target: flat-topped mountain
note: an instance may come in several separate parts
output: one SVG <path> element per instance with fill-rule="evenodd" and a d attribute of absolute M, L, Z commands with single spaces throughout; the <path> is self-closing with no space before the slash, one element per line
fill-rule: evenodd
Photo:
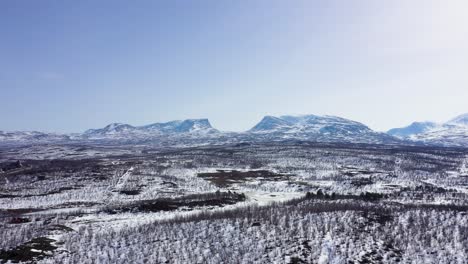
<path fill-rule="evenodd" d="M 293 116 L 287 115 L 278 117 L 270 116 L 266 116 L 256 125 L 247 132 L 249 133 L 273 139 L 293 139 L 319 141 L 333 141 L 344 142 L 367 143 L 393 143 L 399 141 L 394 138 L 384 133 L 376 132 L 363 124 L 358 122 L 343 118 L 334 116 L 327 116 L 309 115 Z"/>
<path fill-rule="evenodd" d="M 146 125 L 139 128 L 150 131 L 158 131 L 162 133 L 183 133 L 201 131 L 207 131 L 214 132 L 215 129 L 212 127 L 208 119 L 187 119 L 185 120 L 179 120 L 162 123 L 155 123 L 148 125 Z"/>

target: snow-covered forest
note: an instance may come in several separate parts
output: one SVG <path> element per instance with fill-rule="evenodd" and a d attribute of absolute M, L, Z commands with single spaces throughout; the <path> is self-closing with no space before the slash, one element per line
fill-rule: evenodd
<path fill-rule="evenodd" d="M 81 263 L 465 263 L 468 258 L 468 176 L 467 172 L 468 150 L 453 148 L 281 142 L 277 143 L 240 144 L 178 148 L 155 148 L 146 145 L 108 146 L 45 145 L 30 147 L 5 147 L 0 150 L 0 262 Z"/>

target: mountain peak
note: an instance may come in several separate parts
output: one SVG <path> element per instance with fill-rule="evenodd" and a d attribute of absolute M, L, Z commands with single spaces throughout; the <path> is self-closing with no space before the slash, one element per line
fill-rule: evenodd
<path fill-rule="evenodd" d="M 120 123 L 110 123 L 103 128 L 97 129 L 89 129 L 83 133 L 87 135 L 92 134 L 101 134 L 99 135 L 107 134 L 111 134 L 120 133 L 133 130 L 136 129 L 136 128 L 128 124 Z"/>
<path fill-rule="evenodd" d="M 205 119 L 188 119 L 184 120 L 179 124 L 177 128 L 176 127 L 177 132 L 188 132 L 204 130 L 208 130 L 213 129 L 208 119 L 204 118 Z"/>
<path fill-rule="evenodd" d="M 261 121 L 248 131 L 251 132 L 259 132 L 282 128 L 291 126 L 292 124 L 284 119 L 268 115 L 263 117 Z"/>
<path fill-rule="evenodd" d="M 122 128 L 132 128 L 134 127 L 128 124 L 120 123 L 112 123 L 108 125 L 104 128 L 111 130 Z"/>

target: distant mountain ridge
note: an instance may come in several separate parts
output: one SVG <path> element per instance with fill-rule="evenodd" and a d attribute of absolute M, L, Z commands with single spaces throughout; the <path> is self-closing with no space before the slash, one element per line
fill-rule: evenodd
<path fill-rule="evenodd" d="M 362 123 L 336 116 L 302 115 L 298 116 L 286 115 L 277 117 L 273 116 L 264 116 L 262 120 L 249 130 L 244 132 L 222 132 L 212 127 L 208 119 L 192 119 L 180 120 L 137 126 L 121 123 L 113 123 L 101 128 L 87 130 L 83 133 L 67 134 L 46 133 L 37 131 L 29 132 L 0 132 L 0 144 L 69 143 L 83 143 L 88 142 L 101 143 L 129 143 L 160 142 L 171 145 L 178 144 L 217 144 L 253 141 L 274 141 L 291 140 L 325 142 L 341 142 L 379 144 L 423 144 L 468 147 L 468 113 L 456 117 L 442 124 L 431 122 L 414 122 L 407 127 L 390 129 L 387 133 L 374 131 Z"/>
<path fill-rule="evenodd" d="M 112 123 L 100 129 L 91 129 L 84 132 L 83 136 L 89 139 L 107 138 L 113 139 L 111 138 L 142 137 L 158 137 L 166 135 L 170 135 L 187 133 L 204 134 L 211 134 L 220 132 L 212 127 L 208 119 L 188 119 L 186 120 L 178 120 L 162 123 L 156 123 L 140 126 L 133 126 L 128 124 L 118 123 Z"/>
<path fill-rule="evenodd" d="M 408 137 L 412 135 L 419 134 L 426 132 L 438 126 L 438 124 L 434 122 L 426 121 L 424 122 L 414 122 L 412 123 L 408 126 L 401 128 L 396 128 L 390 129 L 387 133 L 394 136 L 403 138 Z"/>
<path fill-rule="evenodd" d="M 405 140 L 409 140 L 417 142 L 422 142 L 427 144 L 431 144 L 447 146 L 453 146 L 468 147 L 468 113 L 458 116 L 444 123 L 439 124 L 432 122 L 415 122 L 406 127 L 390 129 L 387 133 L 394 136 Z"/>
<path fill-rule="evenodd" d="M 296 116 L 287 115 L 279 117 L 266 116 L 250 130 L 238 133 L 232 132 L 222 132 L 212 127 L 208 119 L 190 119 L 151 124 L 138 127 L 120 123 L 112 123 L 103 128 L 87 130 L 83 135 L 86 139 L 97 140 L 114 140 L 143 139 L 147 140 L 159 138 L 175 137 L 179 139 L 183 138 L 216 138 L 223 139 L 223 142 L 238 141 L 256 141 L 289 140 L 293 139 L 300 140 L 331 142 L 379 143 L 399 143 L 398 139 L 383 133 L 376 132 L 361 123 L 335 116 L 324 116 L 310 115 Z"/>

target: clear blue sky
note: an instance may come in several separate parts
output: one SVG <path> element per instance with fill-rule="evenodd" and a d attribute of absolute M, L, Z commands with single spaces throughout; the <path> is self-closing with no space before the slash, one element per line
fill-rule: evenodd
<path fill-rule="evenodd" d="M 249 129 L 265 115 L 298 114 L 326 114 L 342 116 L 362 122 L 377 130 L 405 125 L 414 120 L 428 120 L 443 121 L 468 110 L 468 2 L 463 0 L 441 1 L 433 0 L 405 1 L 273 1 L 267 0 L 213 1 L 66 1 L 0 0 L 0 130 L 33 130 L 67 132 L 79 132 L 89 128 L 101 127 L 111 122 L 122 122 L 138 125 L 177 119 L 207 117 L 218 129 L 237 131 Z"/>

